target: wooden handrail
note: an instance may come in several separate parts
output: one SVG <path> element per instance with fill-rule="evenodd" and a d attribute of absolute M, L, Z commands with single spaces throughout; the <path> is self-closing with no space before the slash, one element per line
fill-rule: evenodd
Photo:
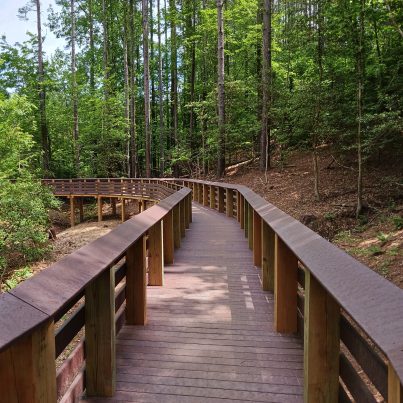
<path fill-rule="evenodd" d="M 145 256 L 146 236 L 150 242 L 148 266 L 150 284 L 162 285 L 164 252 L 162 237 L 174 239 L 174 234 L 182 228 L 184 222 L 187 227 L 191 219 L 189 208 L 191 201 L 191 191 L 181 186 L 154 181 L 159 187 L 179 189 L 147 210 L 122 224 L 106 235 L 86 245 L 47 268 L 10 291 L 0 295 L 0 396 L 7 401 L 53 402 L 57 400 L 55 358 L 82 326 L 83 314 L 85 319 L 86 337 L 85 359 L 86 363 L 86 389 L 89 396 L 110 396 L 114 394 L 115 372 L 115 328 L 119 323 L 122 313 L 115 309 L 115 298 L 120 307 L 124 296 L 127 322 L 133 324 L 146 324 L 146 261 Z M 62 316 L 85 294 L 85 305 L 75 313 L 67 325 L 68 329 L 61 329 L 55 332 L 55 321 Z M 119 290 L 115 297 L 115 283 L 121 280 L 124 275 L 126 279 L 124 291 Z M 116 272 L 114 267 L 123 257 L 126 261 Z M 164 221 L 169 222 L 163 236 L 162 230 Z M 173 251 L 169 250 L 170 260 L 173 261 Z M 65 184 L 71 181 L 58 181 Z M 58 338 L 57 349 L 55 334 Z"/>
<path fill-rule="evenodd" d="M 298 261 L 303 265 L 308 279 L 305 291 L 305 401 L 322 401 L 317 399 L 324 391 L 337 393 L 339 378 L 339 317 L 341 311 L 345 312 L 385 356 L 388 362 L 388 385 L 383 385 L 389 402 L 401 402 L 403 398 L 402 386 L 403 374 L 403 291 L 295 219 L 279 209 L 245 186 L 218 182 L 184 179 L 166 179 L 182 185 L 190 187 L 193 191 L 193 199 L 204 205 L 223 211 L 222 194 L 226 192 L 227 197 L 231 197 L 231 193 L 238 195 L 232 199 L 236 203 L 237 219 L 244 230 L 254 254 L 255 265 L 262 267 L 262 281 L 264 289 L 272 289 L 275 294 L 275 327 L 280 331 L 292 332 L 297 331 L 297 281 Z"/>
<path fill-rule="evenodd" d="M 172 262 L 174 247 L 178 247 L 191 219 L 191 191 L 193 200 L 237 219 L 253 252 L 254 265 L 261 267 L 262 289 L 274 291 L 274 328 L 280 332 L 300 332 L 304 338 L 304 395 L 307 402 L 334 401 L 347 394 L 339 384 L 339 376 L 352 395 L 366 394 L 369 400 L 373 391 L 369 391 L 345 351 L 340 349 L 340 341 L 361 366 L 374 386 L 387 402 L 402 402 L 403 356 L 403 291 L 246 187 L 218 182 L 174 178 L 170 179 L 89 179 L 88 182 L 119 185 L 118 192 L 130 183 L 155 185 L 176 191 L 148 210 L 121 225 L 107 235 L 78 250 L 22 284 L 10 292 L 0 295 L 0 396 L 7 398 L 7 393 L 22 393 L 24 382 L 38 386 L 31 401 L 54 401 L 55 387 L 54 357 L 56 353 L 54 322 L 70 309 L 82 295 L 86 295 L 85 325 L 103 333 L 102 344 L 110 347 L 107 359 L 99 361 L 95 343 L 88 331 L 88 341 L 93 348 L 86 353 L 89 394 L 106 395 L 113 393 L 114 327 L 121 325 L 123 297 L 126 301 L 126 314 L 130 323 L 145 323 L 145 239 L 147 234 L 151 255 L 149 261 L 153 265 L 149 273 L 154 284 L 163 284 L 162 258 L 167 262 Z M 114 292 L 115 278 L 120 280 L 126 275 L 126 288 Z M 82 322 L 82 313 L 77 313 L 71 325 L 76 331 Z M 62 185 L 65 191 L 78 180 L 53 180 Z M 19 377 L 18 369 L 23 363 L 22 357 L 28 358 L 23 369 L 24 376 Z M 114 265 L 124 258 L 125 262 L 115 274 Z M 93 374 L 100 372 L 106 376 L 99 381 Z M 161 250 L 161 236 L 168 247 Z M 66 342 L 65 338 L 57 349 L 58 354 Z M 40 372 L 34 361 L 42 362 Z M 10 360 L 13 360 L 14 370 L 10 372 Z M 115 298 L 119 307 L 115 314 Z"/>

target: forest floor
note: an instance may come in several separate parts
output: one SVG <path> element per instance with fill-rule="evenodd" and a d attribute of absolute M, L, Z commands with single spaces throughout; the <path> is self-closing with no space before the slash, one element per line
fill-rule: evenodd
<path fill-rule="evenodd" d="M 403 184 L 402 180 L 403 166 L 402 160 L 390 160 L 387 166 L 367 165 L 364 174 L 364 189 L 365 213 L 358 221 L 355 217 L 356 195 L 356 171 L 344 163 L 334 160 L 331 153 L 325 149 L 320 156 L 320 186 L 321 200 L 317 201 L 314 196 L 313 189 L 312 159 L 309 153 L 298 153 L 289 157 L 286 163 L 281 164 L 274 158 L 273 168 L 268 171 L 267 178 L 258 168 L 258 162 L 241 168 L 230 176 L 225 176 L 222 181 L 241 184 L 247 186 L 278 207 L 314 230 L 401 288 L 403 288 Z"/>
<path fill-rule="evenodd" d="M 403 171 L 402 162 L 398 161 L 385 167 L 368 166 L 364 176 L 364 184 L 365 214 L 358 221 L 355 217 L 356 189 L 356 172 L 332 159 L 331 154 L 327 152 L 322 153 L 320 160 L 320 183 L 321 201 L 314 200 L 313 187 L 312 163 L 310 154 L 291 155 L 282 165 L 274 157 L 273 168 L 268 171 L 267 178 L 258 169 L 258 162 L 240 168 L 232 174 L 224 177 L 222 181 L 241 184 L 248 186 L 267 200 L 314 230 L 398 286 L 403 288 L 403 195 L 402 178 L 398 176 Z M 57 233 L 56 239 L 50 242 L 50 251 L 44 259 L 16 271 L 11 280 L 13 286 L 50 265 L 73 251 L 107 233 L 120 224 L 120 219 L 111 216 L 111 206 L 105 203 L 103 211 L 104 221 L 97 223 L 96 204 L 86 204 L 84 208 L 85 221 L 69 229 L 69 214 L 67 205 L 59 212 L 52 212 L 51 218 Z M 127 206 L 128 215 L 138 214 L 136 203 Z M 8 287 L 3 287 L 2 292 Z"/>
<path fill-rule="evenodd" d="M 84 204 L 84 214 L 85 220 L 81 223 L 77 224 L 73 227 L 70 227 L 69 210 L 69 205 L 63 205 L 60 211 L 51 211 L 50 217 L 56 234 L 55 239 L 49 241 L 49 251 L 44 258 L 28 265 L 16 268 L 9 277 L 2 285 L 0 292 L 14 287 L 26 279 L 50 266 L 53 263 L 83 246 L 108 233 L 121 223 L 120 217 L 112 217 L 112 210 L 110 204 L 104 203 L 103 208 L 103 222 L 97 222 L 97 212 L 95 203 Z M 131 203 L 127 202 L 125 207 L 128 218 L 138 213 L 137 203 Z M 120 203 L 117 203 L 118 213 L 120 210 Z"/>

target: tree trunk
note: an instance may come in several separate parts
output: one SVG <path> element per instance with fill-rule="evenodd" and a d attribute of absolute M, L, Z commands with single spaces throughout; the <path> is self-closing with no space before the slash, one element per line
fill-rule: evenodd
<path fill-rule="evenodd" d="M 171 47 L 171 114 L 172 136 L 172 142 L 175 147 L 178 141 L 177 135 L 178 125 L 178 107 L 177 78 L 177 45 L 176 22 L 176 11 L 175 0 L 170 0 L 170 25 Z"/>
<path fill-rule="evenodd" d="M 225 86 L 224 88 L 225 80 L 224 44 L 224 27 L 223 8 L 224 0 L 216 0 L 217 8 L 217 20 L 218 40 L 217 45 L 218 73 L 218 126 L 219 132 L 218 147 L 217 170 L 218 177 L 222 177 L 225 170 Z"/>
<path fill-rule="evenodd" d="M 128 63 L 129 85 L 129 173 L 130 177 L 138 177 L 137 166 L 137 158 L 136 135 L 136 112 L 135 99 L 136 95 L 135 74 L 136 73 L 135 58 L 134 20 L 134 0 L 129 0 L 128 29 Z"/>
<path fill-rule="evenodd" d="M 192 39 L 190 53 L 191 64 L 189 81 L 190 87 L 190 99 L 191 107 L 190 105 L 189 128 L 189 132 L 192 156 L 197 152 L 197 143 L 195 137 L 195 117 L 194 108 L 193 104 L 195 100 L 195 88 L 196 66 L 196 46 L 195 41 L 196 40 Z M 194 36 L 195 30 L 196 19 L 195 8 L 195 3 L 196 2 L 192 1 L 192 6 L 191 29 L 191 35 Z"/>
<path fill-rule="evenodd" d="M 90 85 L 91 93 L 93 93 L 95 89 L 95 60 L 94 37 L 94 30 L 93 9 L 93 5 L 92 0 L 88 0 L 88 6 L 89 28 L 89 36 L 90 58 L 90 68 L 89 66 L 90 81 L 89 79 Z"/>
<path fill-rule="evenodd" d="M 77 91 L 76 68 L 76 53 L 75 48 L 76 36 L 75 29 L 76 31 L 75 0 L 71 0 L 70 4 L 71 20 L 71 64 L 72 86 L 72 95 L 73 117 L 73 137 L 74 147 L 75 161 L 76 175 L 80 176 L 80 153 L 79 136 L 78 113 L 78 96 Z"/>
<path fill-rule="evenodd" d="M 160 176 L 164 176 L 165 164 L 165 153 L 164 118 L 163 95 L 162 61 L 161 40 L 161 19 L 160 0 L 157 0 L 157 13 L 158 35 L 158 87 L 159 109 L 159 144 L 160 148 L 159 163 Z"/>
<path fill-rule="evenodd" d="M 358 120 L 357 129 L 357 160 L 358 164 L 357 187 L 357 203 L 356 214 L 357 218 L 362 212 L 363 208 L 363 204 L 362 200 L 363 196 L 363 178 L 362 167 L 363 163 L 362 158 L 362 127 L 363 105 L 364 79 L 365 60 L 364 43 L 364 14 L 365 0 L 359 0 L 360 4 L 359 18 L 358 37 L 357 64 L 357 122 Z"/>
<path fill-rule="evenodd" d="M 48 177 L 50 172 L 50 146 L 48 129 L 46 115 L 46 95 L 44 79 L 44 70 L 43 57 L 42 42 L 41 19 L 41 15 L 40 0 L 35 0 L 36 4 L 37 22 L 38 50 L 38 86 L 39 104 L 40 126 L 41 142 L 43 155 L 42 156 L 42 165 L 45 177 Z"/>
<path fill-rule="evenodd" d="M 262 51 L 262 118 L 262 127 L 260 143 L 260 169 L 266 172 L 270 167 L 270 137 L 271 132 L 270 125 L 270 115 L 272 92 L 272 59 L 271 55 L 272 39 L 272 29 L 271 25 L 272 15 L 272 0 L 264 0 L 263 5 L 263 28 Z"/>
<path fill-rule="evenodd" d="M 146 177 L 151 177 L 151 146 L 150 123 L 150 88 L 149 65 L 149 41 L 148 37 L 149 33 L 148 18 L 148 0 L 142 0 L 142 14 L 143 36 L 143 52 L 144 74 L 144 115 L 145 121 L 144 125 L 146 144 L 146 162 L 145 160 L 146 168 Z"/>

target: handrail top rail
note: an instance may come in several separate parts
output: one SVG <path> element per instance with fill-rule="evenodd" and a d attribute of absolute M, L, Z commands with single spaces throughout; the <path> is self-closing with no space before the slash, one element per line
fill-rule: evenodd
<path fill-rule="evenodd" d="M 44 322 L 54 317 L 67 305 L 83 291 L 85 287 L 110 267 L 117 263 L 124 255 L 128 248 L 132 245 L 155 224 L 163 219 L 173 208 L 190 194 L 191 190 L 187 188 L 182 188 L 135 217 L 121 224 L 107 234 L 87 244 L 53 264 L 41 272 L 23 282 L 15 288 L 0 295 L 0 352 L 5 349 L 16 340 L 33 331 Z"/>
<path fill-rule="evenodd" d="M 403 290 L 381 276 L 291 216 L 267 201 L 246 186 L 221 182 L 216 182 L 181 178 L 175 180 L 214 186 L 238 191 L 258 214 L 266 224 L 270 226 L 295 255 L 298 259 L 314 276 L 329 293 L 366 333 L 386 356 L 390 361 L 400 379 L 403 380 Z"/>

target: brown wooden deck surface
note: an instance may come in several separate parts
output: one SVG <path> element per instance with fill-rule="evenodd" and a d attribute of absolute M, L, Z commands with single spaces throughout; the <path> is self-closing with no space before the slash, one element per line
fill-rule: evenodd
<path fill-rule="evenodd" d="M 175 264 L 165 268 L 165 287 L 148 287 L 148 323 L 146 327 L 124 326 L 117 338 L 117 370 L 116 395 L 110 399 L 88 399 L 87 402 L 190 402 L 291 402 L 302 401 L 303 385 L 302 365 L 303 357 L 302 341 L 298 337 L 276 334 L 273 329 L 273 294 L 261 291 L 260 272 L 252 263 L 252 254 L 236 220 L 197 204 L 193 208 L 193 222 L 180 248 L 175 254 Z"/>

